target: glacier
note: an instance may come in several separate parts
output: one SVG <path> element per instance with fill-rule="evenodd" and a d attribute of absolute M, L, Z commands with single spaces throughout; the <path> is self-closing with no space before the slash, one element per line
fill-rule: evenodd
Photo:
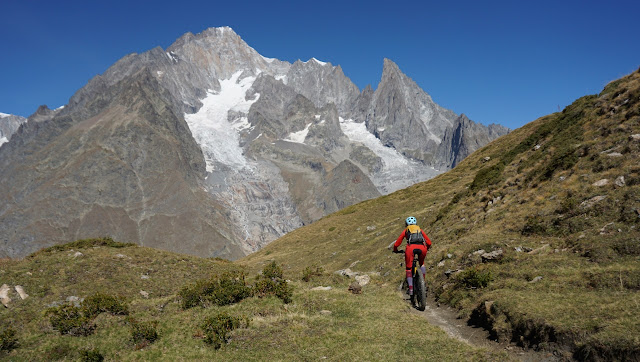
<path fill-rule="evenodd" d="M 252 167 L 248 159 L 244 156 L 239 139 L 239 131 L 251 127 L 246 117 L 242 117 L 233 123 L 229 122 L 228 115 L 230 111 L 239 112 L 247 114 L 251 105 L 258 100 L 260 94 L 256 93 L 254 99 L 247 100 L 244 96 L 257 77 L 252 76 L 239 79 L 243 71 L 238 71 L 229 79 L 220 81 L 220 91 L 216 93 L 209 91 L 207 95 L 202 101 L 202 106 L 199 111 L 193 114 L 185 114 L 185 119 L 196 141 L 202 148 L 208 172 L 213 172 L 218 162 L 230 167 L 235 170 L 251 169 Z"/>

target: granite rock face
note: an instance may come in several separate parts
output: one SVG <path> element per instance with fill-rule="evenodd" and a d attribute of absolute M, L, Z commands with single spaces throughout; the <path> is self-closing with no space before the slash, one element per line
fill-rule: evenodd
<path fill-rule="evenodd" d="M 465 117 L 461 118 L 453 112 L 440 106 L 410 78 L 400 71 L 399 67 L 389 59 L 385 59 L 382 78 L 376 90 L 372 92 L 370 88 L 364 90 L 352 109 L 353 119 L 365 122 L 368 130 L 379 138 L 383 144 L 392 147 L 410 158 L 442 170 L 452 168 L 463 158 L 471 153 L 467 151 L 475 146 L 469 144 L 469 142 L 483 145 L 496 138 L 507 133 L 509 129 L 496 127 L 490 128 L 473 122 Z M 467 143 L 460 143 L 454 136 L 455 132 L 466 134 Z M 366 115 L 362 117 L 363 110 L 366 110 Z"/>
<path fill-rule="evenodd" d="M 25 158 L 16 148 L 1 156 L 4 162 L 1 183 L 12 187 L 0 189 L 0 198 L 8 201 L 0 206 L 0 245 L 3 256 L 20 257 L 45 246 L 76 239 L 109 235 L 118 240 L 135 241 L 142 245 L 201 255 L 239 257 L 245 253 L 235 241 L 221 206 L 209 197 L 200 184 L 206 173 L 200 149 L 193 139 L 183 117 L 174 111 L 167 100 L 168 94 L 147 69 L 141 71 L 110 87 L 100 94 L 102 108 L 92 110 L 97 114 L 89 119 L 78 118 L 73 110 L 43 122 L 43 129 L 51 130 L 46 147 L 31 141 L 26 146 L 34 146 Z M 80 115 L 87 111 L 81 108 Z"/>
<path fill-rule="evenodd" d="M 17 132 L 20 126 L 28 120 L 24 117 L 8 114 L 0 113 L 0 146 L 10 140 L 12 135 Z"/>
<path fill-rule="evenodd" d="M 0 204 L 0 257 L 21 257 L 46 246 L 82 238 L 110 236 L 117 240 L 202 256 L 234 259 L 255 251 L 285 233 L 352 204 L 431 178 L 456 164 L 474 150 L 508 131 L 498 126 L 484 127 L 439 106 L 390 60 L 385 60 L 382 79 L 376 91 L 367 86 L 362 92 L 344 74 L 340 67 L 314 59 L 291 63 L 263 57 L 241 39 L 231 28 L 212 28 L 195 35 L 188 32 L 167 49 L 155 48 L 141 54 L 127 55 L 72 96 L 66 107 L 54 111 L 42 106 L 12 134 L 10 141 L 0 147 L 0 200 L 8 200 Z"/>

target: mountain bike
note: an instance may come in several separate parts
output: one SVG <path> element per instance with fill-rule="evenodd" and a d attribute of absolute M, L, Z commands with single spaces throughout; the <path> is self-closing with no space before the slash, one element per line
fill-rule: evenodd
<path fill-rule="evenodd" d="M 412 306 L 420 311 L 424 311 L 426 307 L 426 299 L 427 293 L 425 279 L 419 264 L 419 256 L 421 255 L 422 251 L 418 249 L 413 249 L 414 256 L 413 261 L 411 269 L 413 279 L 414 289 L 414 293 L 410 297 Z M 405 278 L 403 285 L 407 293 L 409 293 L 408 283 Z M 399 250 L 396 252 L 404 254 L 404 250 Z"/>

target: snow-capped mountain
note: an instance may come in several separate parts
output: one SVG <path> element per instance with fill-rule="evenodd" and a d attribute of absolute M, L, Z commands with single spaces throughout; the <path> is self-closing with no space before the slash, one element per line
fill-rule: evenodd
<path fill-rule="evenodd" d="M 12 135 L 17 131 L 22 123 L 26 122 L 26 118 L 20 116 L 3 113 L 0 113 L 0 146 L 10 140 Z"/>
<path fill-rule="evenodd" d="M 338 66 L 315 59 L 291 63 L 261 56 L 228 27 L 209 29 L 197 35 L 187 33 L 165 50 L 158 47 L 144 53 L 127 55 L 72 96 L 67 107 L 53 111 L 41 107 L 0 152 L 0 182 L 7 186 L 0 190 L 0 199 L 9 200 L 0 206 L 0 256 L 20 257 L 43 246 L 79 238 L 108 235 L 120 240 L 198 255 L 236 258 L 256 250 L 287 232 L 354 203 L 425 180 L 453 166 L 471 152 L 508 130 L 496 126 L 484 127 L 439 106 L 391 61 L 385 59 L 382 80 L 375 91 L 369 86 L 361 92 Z"/>

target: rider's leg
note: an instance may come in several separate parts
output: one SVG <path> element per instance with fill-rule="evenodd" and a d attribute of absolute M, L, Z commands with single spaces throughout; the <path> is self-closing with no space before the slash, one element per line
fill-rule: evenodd
<path fill-rule="evenodd" d="M 406 277 L 409 288 L 409 295 L 413 295 L 413 284 L 412 271 L 411 269 L 413 261 L 413 252 L 409 245 L 408 245 L 406 249 L 405 250 L 405 259 L 406 273 Z"/>
<path fill-rule="evenodd" d="M 409 289 L 409 295 L 413 295 L 413 282 L 412 273 L 411 269 L 406 269 L 406 277 Z"/>

